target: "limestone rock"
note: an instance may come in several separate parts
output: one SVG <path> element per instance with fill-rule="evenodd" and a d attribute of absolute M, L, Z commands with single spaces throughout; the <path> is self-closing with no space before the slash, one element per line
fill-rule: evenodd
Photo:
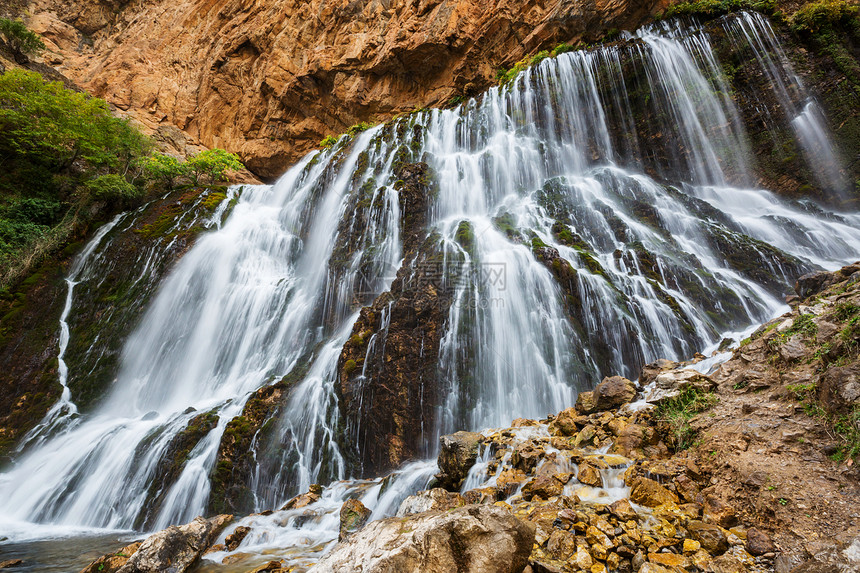
<path fill-rule="evenodd" d="M 717 524 L 726 529 L 734 526 L 737 522 L 736 512 L 732 507 L 717 497 L 709 495 L 704 498 L 704 515 L 706 520 Z"/>
<path fill-rule="evenodd" d="M 399 507 L 396 515 L 400 517 L 434 510 L 441 511 L 464 506 L 466 503 L 464 498 L 458 493 L 447 491 L 441 488 L 432 488 L 434 489 L 422 491 L 405 499 Z"/>
<path fill-rule="evenodd" d="M 320 485 L 316 484 L 312 484 L 309 488 L 308 492 L 299 495 L 289 500 L 280 510 L 291 510 L 303 508 L 319 500 L 322 493 L 322 489 Z"/>
<path fill-rule="evenodd" d="M 440 486 L 453 491 L 459 490 L 469 471 L 476 461 L 483 436 L 478 433 L 462 431 L 440 437 L 440 452 L 438 458 L 438 465 L 441 472 L 436 476 L 439 481 Z"/>
<path fill-rule="evenodd" d="M 368 520 L 373 512 L 360 501 L 355 499 L 349 499 L 342 505 L 339 515 L 340 520 L 339 535 L 339 540 L 343 541 L 351 534 L 360 529 Z"/>
<path fill-rule="evenodd" d="M 180 526 L 171 526 L 148 537 L 122 566 L 116 569 L 117 573 L 181 573 L 189 570 L 222 529 L 234 518 L 230 515 L 222 515 L 207 519 L 199 517 L 188 524 Z M 98 561 L 83 571 L 98 571 Z"/>
<path fill-rule="evenodd" d="M 373 522 L 352 536 L 348 542 L 339 545 L 316 565 L 308 573 L 379 573 L 396 571 L 400 573 L 447 573 L 451 571 L 474 571 L 506 573 L 518 573 L 526 566 L 535 539 L 535 526 L 515 518 L 507 509 L 495 506 L 469 506 L 445 512 L 430 512 L 405 518 L 392 518 Z"/>
<path fill-rule="evenodd" d="M 718 526 L 697 520 L 693 520 L 687 525 L 687 529 L 693 539 L 697 541 L 701 544 L 702 548 L 712 554 L 721 554 L 728 549 L 728 544 L 727 537 Z"/>
<path fill-rule="evenodd" d="M 224 545 L 226 551 L 235 551 L 250 531 L 250 528 L 246 526 L 238 526 L 233 532 L 226 536 Z"/>
<path fill-rule="evenodd" d="M 596 411 L 596 399 L 593 392 L 579 392 L 575 405 L 576 411 L 582 414 L 588 414 Z"/>
<path fill-rule="evenodd" d="M 80 573 L 114 573 L 120 569 L 139 548 L 142 542 L 138 541 L 123 548 L 112 554 L 102 556 L 83 569 Z"/>
<path fill-rule="evenodd" d="M 625 522 L 636 519 L 638 515 L 633 508 L 629 501 L 625 498 L 614 502 L 608 506 L 609 512 L 620 520 Z"/>
<path fill-rule="evenodd" d="M 416 108 L 444 104 L 455 96 L 472 96 L 489 86 L 499 66 L 509 67 L 526 55 L 561 42 L 593 41 L 602 29 L 633 29 L 665 4 L 638 0 L 602 0 L 591 2 L 554 0 L 522 9 L 521 4 L 505 0 L 476 3 L 463 0 L 415 2 L 403 0 L 378 3 L 314 0 L 272 0 L 260 3 L 147 0 L 136 2 L 105 0 L 43 0 L 34 5 L 30 23 L 37 33 L 47 35 L 64 62 L 62 72 L 86 89 L 133 116 L 150 129 L 172 123 L 203 144 L 238 152 L 252 171 L 262 177 L 275 177 L 327 135 L 341 133 L 360 121 L 381 121 Z"/>
<path fill-rule="evenodd" d="M 529 500 L 533 497 L 537 496 L 538 498 L 547 499 L 560 495 L 563 490 L 563 483 L 554 477 L 543 475 L 539 475 L 527 483 L 523 486 L 522 494 L 525 499 Z"/>
<path fill-rule="evenodd" d="M 632 401 L 636 394 L 636 386 L 629 380 L 620 376 L 614 376 L 610 377 L 605 377 L 602 381 L 595 389 L 593 393 L 595 404 L 595 408 L 598 412 L 617 408 L 626 403 Z"/>
<path fill-rule="evenodd" d="M 820 398 L 828 411 L 835 413 L 844 413 L 860 403 L 860 361 L 841 367 L 834 366 L 829 368 L 821 377 L 820 388 Z"/>
<path fill-rule="evenodd" d="M 655 507 L 667 503 L 678 503 L 678 496 L 653 480 L 642 477 L 637 477 L 631 485 L 630 499 L 635 502 L 650 507 Z"/>
<path fill-rule="evenodd" d="M 595 487 L 603 487 L 603 481 L 599 470 L 589 463 L 584 463 L 579 466 L 577 478 L 581 483 Z"/>

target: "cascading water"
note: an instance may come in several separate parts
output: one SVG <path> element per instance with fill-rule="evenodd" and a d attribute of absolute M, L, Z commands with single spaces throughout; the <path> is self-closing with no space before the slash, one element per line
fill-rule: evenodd
<path fill-rule="evenodd" d="M 833 267 L 857 256 L 860 234 L 859 215 L 832 213 L 810 203 L 786 202 L 767 190 L 744 188 L 753 178 L 743 125 L 706 32 L 666 27 L 644 30 L 623 43 L 545 60 L 504 86 L 453 110 L 420 112 L 340 142 L 330 151 L 310 154 L 273 186 L 246 190 L 223 227 L 202 237 L 169 274 L 124 349 L 120 372 L 108 398 L 95 411 L 30 448 L 0 480 L 3 520 L 117 528 L 158 527 L 186 521 L 206 510 L 213 468 L 229 422 L 241 414 L 248 396 L 272 382 L 293 377 L 286 404 L 267 425 L 278 448 L 254 450 L 256 468 L 248 483 L 257 509 L 272 508 L 316 481 L 344 480 L 354 470 L 340 446 L 361 432 L 360 424 L 345 424 L 337 402 L 338 358 L 360 310 L 392 286 L 393 270 L 404 265 L 404 285 L 422 273 L 422 248 L 439 254 L 440 283 L 457 287 L 445 311 L 435 377 L 440 397 L 432 427 L 420 429 L 429 456 L 442 432 L 504 425 L 516 417 L 537 417 L 571 406 L 578 389 L 593 385 L 602 373 L 633 375 L 646 360 L 687 356 L 718 341 L 722 334 L 768 318 L 782 309 L 781 295 L 795 275 L 817 266 Z M 337 536 L 336 510 L 341 496 L 360 496 L 379 518 L 414 488 L 426 485 L 434 464 L 417 463 L 385 482 L 341 483 L 314 506 L 314 520 L 280 512 L 268 519 L 269 534 L 249 538 L 240 549 L 293 543 L 318 552 Z M 399 164 L 426 161 L 435 179 L 424 241 L 411 256 L 405 253 L 396 174 Z M 170 483 L 156 481 L 177 441 L 206 414 L 211 426 L 178 463 L 180 470 Z M 739 16 L 725 25 L 745 30 L 748 45 L 779 45 L 771 30 L 752 16 Z M 362 396 L 380 382 L 370 361 L 353 372 Z M 392 336 L 385 316 L 368 343 L 367 359 Z M 759 64 L 780 79 L 791 73 L 784 59 L 762 59 Z M 816 124 L 795 129 L 801 145 Z M 317 528 L 313 535 L 293 535 L 302 528 Z"/>

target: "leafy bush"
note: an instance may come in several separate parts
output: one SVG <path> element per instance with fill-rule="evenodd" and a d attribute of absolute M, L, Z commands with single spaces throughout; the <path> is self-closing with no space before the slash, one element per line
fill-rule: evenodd
<path fill-rule="evenodd" d="M 37 53 L 46 48 L 39 36 L 27 28 L 25 24 L 20 20 L 12 20 L 5 18 L 0 18 L 0 34 L 11 51 L 17 56 L 24 56 Z"/>
<path fill-rule="evenodd" d="M 205 179 L 214 182 L 227 180 L 225 173 L 230 170 L 239 170 L 244 168 L 244 166 L 236 155 L 221 149 L 216 148 L 204 151 L 188 159 L 184 165 L 185 171 L 195 186 Z"/>
<path fill-rule="evenodd" d="M 169 187 L 173 187 L 177 179 L 185 174 L 185 169 L 183 163 L 176 157 L 168 154 L 154 153 L 143 162 L 143 171 L 145 176 L 149 179 L 163 183 Z"/>
<path fill-rule="evenodd" d="M 325 149 L 329 149 L 337 143 L 338 139 L 330 134 L 320 141 L 320 147 Z"/>
<path fill-rule="evenodd" d="M 708 18 L 717 17 L 731 12 L 743 10 L 753 10 L 772 15 L 776 7 L 775 0 L 697 0 L 690 2 L 683 2 L 669 6 L 660 17 L 665 18 L 680 16 L 694 16 Z"/>
<path fill-rule="evenodd" d="M 85 186 L 93 199 L 107 202 L 122 206 L 131 206 L 139 202 L 143 197 L 143 190 L 129 182 L 123 177 L 117 174 L 106 174 L 94 178 L 86 182 Z"/>
<path fill-rule="evenodd" d="M 151 149 L 151 142 L 127 121 L 112 116 L 105 101 L 67 89 L 60 82 L 46 82 L 38 73 L 15 69 L 0 75 L 0 155 L 14 156 L 45 168 L 52 172 L 58 172 L 76 165 L 77 171 L 101 168 L 128 171 L 137 159 L 148 154 Z"/>
<path fill-rule="evenodd" d="M 791 16 L 789 23 L 792 30 L 802 34 L 813 34 L 840 25 L 848 23 L 858 15 L 858 7 L 856 3 L 845 0 L 819 0 L 804 5 Z"/>

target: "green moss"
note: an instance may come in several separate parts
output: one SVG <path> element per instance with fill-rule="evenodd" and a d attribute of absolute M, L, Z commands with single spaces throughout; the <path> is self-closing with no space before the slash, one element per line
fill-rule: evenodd
<path fill-rule="evenodd" d="M 475 241 L 474 229 L 472 225 L 469 221 L 461 221 L 458 226 L 455 236 L 455 240 L 469 253 L 474 253 Z"/>
<path fill-rule="evenodd" d="M 701 18 L 714 18 L 732 12 L 747 10 L 753 10 L 768 14 L 774 13 L 776 6 L 775 0 L 697 0 L 690 2 L 682 2 L 671 6 L 664 12 L 656 17 L 657 19 L 681 16 L 693 16 Z"/>
<path fill-rule="evenodd" d="M 320 147 L 326 149 L 330 149 L 338 142 L 338 138 L 330 135 L 322 139 L 319 144 Z"/>
<path fill-rule="evenodd" d="M 356 361 L 352 359 L 350 359 L 345 362 L 343 369 L 344 375 L 349 378 L 356 369 L 357 369 L 358 365 Z"/>
<path fill-rule="evenodd" d="M 522 240 L 522 237 L 516 225 L 516 222 L 513 216 L 509 213 L 505 212 L 493 219 L 493 223 L 496 228 L 510 239 L 518 242 Z"/>

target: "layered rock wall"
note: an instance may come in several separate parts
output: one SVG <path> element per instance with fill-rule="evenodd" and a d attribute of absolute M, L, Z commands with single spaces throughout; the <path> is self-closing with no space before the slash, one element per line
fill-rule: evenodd
<path fill-rule="evenodd" d="M 47 40 L 47 60 L 96 96 L 102 97 L 155 130 L 174 125 L 205 146 L 219 146 L 239 153 L 250 169 L 262 177 L 277 177 L 290 162 L 314 147 L 325 134 L 339 133 L 359 121 L 378 121 L 420 107 L 441 105 L 458 96 L 477 94 L 493 82 L 498 68 L 508 67 L 528 53 L 566 41 L 593 40 L 609 29 L 632 29 L 665 4 L 664 0 L 531 0 L 525 3 L 506 0 L 373 0 L 365 3 L 342 0 L 230 0 L 222 3 L 209 0 L 80 0 L 73 2 L 34 0 L 28 6 L 29 24 Z"/>

